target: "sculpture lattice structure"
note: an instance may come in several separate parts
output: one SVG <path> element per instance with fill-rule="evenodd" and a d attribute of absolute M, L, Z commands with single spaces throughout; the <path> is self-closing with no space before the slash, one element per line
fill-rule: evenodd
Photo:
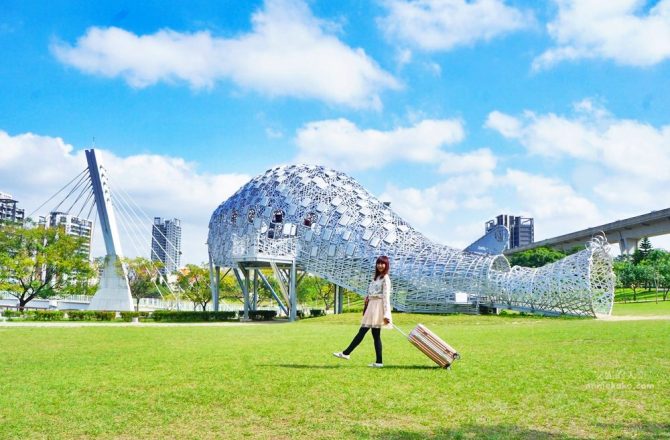
<path fill-rule="evenodd" d="M 436 313 L 453 311 L 457 300 L 467 294 L 470 304 L 487 304 L 497 307 L 546 313 L 581 315 L 610 314 L 613 302 L 614 276 L 606 240 L 597 238 L 588 243 L 585 249 L 556 262 L 537 269 L 510 266 L 505 256 L 459 250 L 433 242 L 417 231 L 354 180 L 343 173 L 317 166 L 294 165 L 274 168 L 251 180 L 215 210 L 210 221 L 208 243 L 212 262 L 221 267 L 236 267 L 237 263 L 251 256 L 292 259 L 303 270 L 363 295 L 366 291 L 374 262 L 378 255 L 387 255 L 391 260 L 394 289 L 391 304 L 400 311 Z"/>

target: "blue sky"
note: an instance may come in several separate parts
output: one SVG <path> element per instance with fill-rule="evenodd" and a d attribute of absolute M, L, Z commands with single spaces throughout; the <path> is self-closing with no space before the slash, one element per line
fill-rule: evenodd
<path fill-rule="evenodd" d="M 670 206 L 668 193 L 670 153 L 670 0 L 562 1 L 441 0 L 315 1 L 290 0 L 193 2 L 37 2 L 5 0 L 0 21 L 0 191 L 11 193 L 30 212 L 84 167 L 82 150 L 91 146 L 93 138 L 116 185 L 125 189 L 151 216 L 178 217 L 184 221 L 184 260 L 204 261 L 206 228 L 212 210 L 248 179 L 278 164 L 312 162 L 346 171 L 433 240 L 464 247 L 481 235 L 485 221 L 502 212 L 536 218 L 536 240 Z M 651 241 L 666 248 L 667 236 Z"/>

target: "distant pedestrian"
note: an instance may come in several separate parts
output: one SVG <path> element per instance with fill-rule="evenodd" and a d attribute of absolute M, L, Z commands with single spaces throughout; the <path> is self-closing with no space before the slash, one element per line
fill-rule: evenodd
<path fill-rule="evenodd" d="M 369 364 L 370 367 L 383 367 L 381 333 L 381 328 L 391 328 L 392 324 L 390 298 L 392 290 L 391 280 L 389 276 L 390 264 L 388 256 L 379 256 L 376 261 L 374 278 L 369 285 L 365 301 L 364 311 L 360 329 L 350 344 L 344 351 L 332 353 L 336 357 L 348 360 L 352 351 L 360 344 L 367 332 L 371 329 L 374 343 L 376 358 L 374 363 Z"/>

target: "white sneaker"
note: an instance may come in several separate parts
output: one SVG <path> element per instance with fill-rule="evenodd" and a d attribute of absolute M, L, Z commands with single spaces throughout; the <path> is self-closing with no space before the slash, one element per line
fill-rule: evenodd
<path fill-rule="evenodd" d="M 350 359 L 350 356 L 345 354 L 341 352 L 336 352 L 332 354 L 334 355 L 333 356 L 343 359 L 348 360 Z"/>
<path fill-rule="evenodd" d="M 368 365 L 369 367 L 374 368 L 382 368 L 383 366 L 383 364 L 381 363 L 372 363 Z"/>

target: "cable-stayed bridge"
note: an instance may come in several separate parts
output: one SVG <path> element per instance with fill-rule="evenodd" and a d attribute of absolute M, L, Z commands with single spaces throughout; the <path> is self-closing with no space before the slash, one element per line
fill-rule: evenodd
<path fill-rule="evenodd" d="M 68 220 L 68 233 L 93 238 L 93 226 L 88 226 L 88 231 L 82 231 L 80 225 L 91 225 L 89 221 L 95 211 L 105 248 L 105 254 L 100 272 L 98 289 L 87 308 L 95 310 L 131 311 L 135 308 L 128 281 L 128 270 L 123 261 L 125 255 L 120 238 L 120 230 L 135 255 L 148 255 L 152 244 L 160 247 L 168 259 L 174 259 L 161 243 L 151 243 L 148 239 L 153 224 L 152 220 L 132 198 L 120 187 L 112 187 L 109 173 L 99 161 L 94 149 L 86 150 L 87 167 L 78 174 L 28 216 L 29 217 L 44 208 L 49 210 L 52 214 L 50 219 L 40 220 L 55 227 L 61 217 Z M 159 229 L 158 232 L 165 239 L 165 246 L 175 246 Z M 166 287 L 178 295 L 167 282 Z M 78 299 L 73 302 L 78 303 L 86 300 Z M 176 301 L 176 308 L 180 308 L 180 302 Z M 148 260 L 147 265 L 154 264 Z"/>

